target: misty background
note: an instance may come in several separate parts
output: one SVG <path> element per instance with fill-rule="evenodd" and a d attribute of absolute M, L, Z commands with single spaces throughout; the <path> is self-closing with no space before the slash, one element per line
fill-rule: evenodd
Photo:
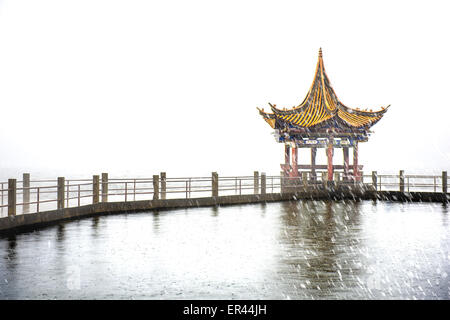
<path fill-rule="evenodd" d="M 268 108 L 268 102 L 289 108 L 302 102 L 313 80 L 319 47 L 323 49 L 324 65 L 337 96 L 346 106 L 377 110 L 382 106 L 392 105 L 381 121 L 373 127 L 374 133 L 367 143 L 360 144 L 360 161 L 366 172 L 393 173 L 403 168 L 407 173 L 439 173 L 450 168 L 448 75 L 450 71 L 449 6 L 448 1 L 381 1 L 366 3 L 359 1 L 140 1 L 60 0 L 50 1 L 0 0 L 0 179 L 19 178 L 23 172 L 30 172 L 33 177 L 86 177 L 108 171 L 111 176 L 150 176 L 166 170 L 168 177 L 210 175 L 211 170 L 223 175 L 250 175 L 256 170 L 279 175 L 284 147 L 273 139 L 272 130 L 257 112 L 256 107 Z M 310 155 L 305 149 L 299 153 L 299 163 L 309 163 Z M 342 150 L 336 149 L 334 164 L 342 164 Z M 318 163 L 326 163 L 325 150 L 318 151 Z"/>

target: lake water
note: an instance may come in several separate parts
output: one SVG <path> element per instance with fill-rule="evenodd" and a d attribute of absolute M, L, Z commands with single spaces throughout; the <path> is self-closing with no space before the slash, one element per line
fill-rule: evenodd
<path fill-rule="evenodd" d="M 449 209 L 441 204 L 377 202 L 369 201 L 291 201 L 286 202 L 111 215 L 72 221 L 7 238 L 0 238 L 0 299 L 394 299 L 450 299 L 450 242 Z"/>

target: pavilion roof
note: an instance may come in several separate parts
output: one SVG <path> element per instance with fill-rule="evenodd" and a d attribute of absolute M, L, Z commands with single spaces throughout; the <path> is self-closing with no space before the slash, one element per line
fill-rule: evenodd
<path fill-rule="evenodd" d="M 325 71 L 321 49 L 319 49 L 319 55 L 313 83 L 302 103 L 299 105 L 290 109 L 283 108 L 283 110 L 269 103 L 272 113 L 264 112 L 264 109 L 258 109 L 263 118 L 274 128 L 277 121 L 283 123 L 291 124 L 295 127 L 312 128 L 325 122 L 332 123 L 332 126 L 338 126 L 337 123 L 343 123 L 352 128 L 361 128 L 368 129 L 382 118 L 389 106 L 376 111 L 359 110 L 358 108 L 354 109 L 346 106 L 338 99 L 332 87 Z"/>

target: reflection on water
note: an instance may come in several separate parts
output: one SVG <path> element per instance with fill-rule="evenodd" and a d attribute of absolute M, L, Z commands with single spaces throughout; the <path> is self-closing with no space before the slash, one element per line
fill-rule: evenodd
<path fill-rule="evenodd" d="M 0 238 L 0 299 L 7 299 L 225 299 L 391 299 L 450 299 L 450 236 L 448 222 L 448 208 L 440 204 L 398 203 L 363 201 L 292 201 L 288 202 L 209 208 L 203 208 L 104 216 L 69 222 L 9 238 Z"/>

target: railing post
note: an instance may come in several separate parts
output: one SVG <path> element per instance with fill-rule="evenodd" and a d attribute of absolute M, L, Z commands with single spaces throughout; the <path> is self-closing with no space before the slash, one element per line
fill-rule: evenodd
<path fill-rule="evenodd" d="M 212 172 L 212 195 L 213 197 L 217 197 L 218 195 L 218 181 L 219 183 L 218 173 L 216 172 Z"/>
<path fill-rule="evenodd" d="M 153 200 L 158 200 L 159 198 L 159 175 L 153 175 Z"/>
<path fill-rule="evenodd" d="M 254 194 L 258 194 L 259 192 L 259 173 L 258 171 L 254 171 Z"/>
<path fill-rule="evenodd" d="M 57 180 L 57 209 L 64 209 L 65 199 L 65 178 L 63 177 L 58 177 Z"/>
<path fill-rule="evenodd" d="M 337 185 L 340 181 L 340 172 L 335 172 L 334 175 L 335 184 Z"/>
<path fill-rule="evenodd" d="M 102 183 L 102 188 L 101 186 L 102 194 L 102 202 L 108 202 L 108 173 L 102 173 L 102 179 L 101 177 Z"/>
<path fill-rule="evenodd" d="M 266 174 L 267 173 L 263 172 L 261 174 L 261 194 L 264 195 L 266 194 Z"/>
<path fill-rule="evenodd" d="M 15 216 L 16 214 L 16 179 L 8 179 L 8 216 Z"/>
<path fill-rule="evenodd" d="M 376 192 L 377 190 L 377 171 L 372 171 L 372 182 L 373 186 L 375 189 Z"/>
<path fill-rule="evenodd" d="M 28 173 L 23 173 L 23 185 L 22 183 L 23 189 L 23 211 L 24 213 L 28 213 L 29 212 L 30 192 L 30 188 L 29 190 L 30 184 L 30 174 Z"/>
<path fill-rule="evenodd" d="M 308 172 L 302 172 L 302 179 L 303 185 L 306 189 L 308 185 Z"/>
<path fill-rule="evenodd" d="M 67 183 L 65 187 L 66 191 L 66 200 L 65 198 L 66 203 L 66 207 L 69 207 L 70 193 L 70 180 L 67 180 Z"/>
<path fill-rule="evenodd" d="M 404 170 L 400 170 L 399 175 L 400 175 L 399 182 L 399 186 L 400 192 L 404 192 L 405 190 L 405 183 Z"/>
<path fill-rule="evenodd" d="M 100 182 L 99 175 L 93 175 L 93 185 L 92 183 L 93 190 L 92 203 L 95 204 L 99 203 L 99 197 L 100 191 L 99 193 Z"/>
<path fill-rule="evenodd" d="M 160 180 L 161 188 L 161 199 L 166 199 L 166 172 L 161 172 L 160 175 L 161 182 Z"/>
<path fill-rule="evenodd" d="M 445 195 L 448 192 L 447 187 L 447 171 L 443 171 L 442 174 L 442 191 Z"/>
<path fill-rule="evenodd" d="M 36 208 L 37 206 L 36 212 L 39 213 L 40 211 L 40 187 L 37 187 L 36 204 Z"/>

